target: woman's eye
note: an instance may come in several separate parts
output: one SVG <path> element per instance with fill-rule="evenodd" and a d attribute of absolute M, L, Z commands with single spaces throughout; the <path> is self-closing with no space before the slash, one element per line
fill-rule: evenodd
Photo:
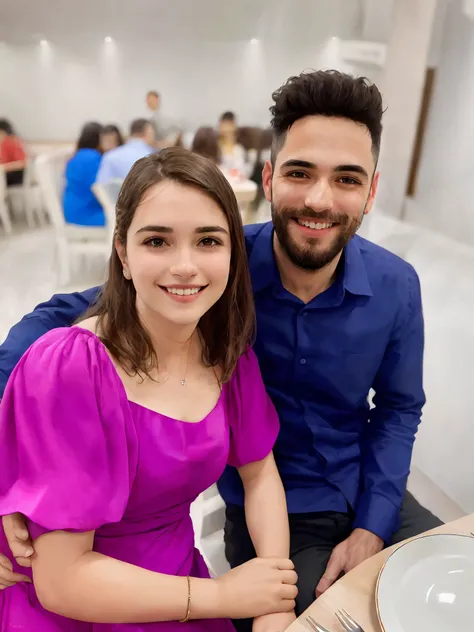
<path fill-rule="evenodd" d="M 220 243 L 217 239 L 210 237 L 205 237 L 198 243 L 202 246 L 206 247 L 210 247 L 220 245 Z"/>
<path fill-rule="evenodd" d="M 165 243 L 163 239 L 161 238 L 152 238 L 145 242 L 145 245 L 150 246 L 153 248 L 158 248 L 162 247 Z"/>

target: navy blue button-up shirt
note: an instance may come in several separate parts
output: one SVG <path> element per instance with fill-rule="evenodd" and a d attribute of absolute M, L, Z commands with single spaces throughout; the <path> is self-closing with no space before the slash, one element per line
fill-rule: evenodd
<path fill-rule="evenodd" d="M 257 312 L 257 336 L 255 347 L 266 386 L 279 414 L 281 429 L 275 448 L 275 457 L 285 487 L 289 513 L 346 511 L 349 504 L 355 512 L 354 527 L 366 528 L 388 541 L 398 525 L 399 512 L 406 486 L 414 439 L 424 402 L 422 385 L 423 323 L 419 281 L 414 269 L 396 256 L 356 235 L 346 246 L 334 285 L 306 305 L 282 286 L 272 249 L 273 228 L 270 224 L 245 226 L 247 247 Z M 41 335 L 54 327 L 70 325 L 97 296 L 98 287 L 81 294 L 59 295 L 37 308 L 12 329 L 6 341 L 0 348 L 0 395 L 12 369 L 26 348 Z M 220 493 L 228 504 L 243 505 L 243 489 L 237 472 L 229 467 L 219 482 Z M 369 391 L 375 391 L 373 406 L 369 406 Z"/>

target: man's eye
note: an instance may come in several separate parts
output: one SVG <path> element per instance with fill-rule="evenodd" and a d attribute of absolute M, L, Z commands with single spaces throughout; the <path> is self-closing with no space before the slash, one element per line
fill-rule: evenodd
<path fill-rule="evenodd" d="M 344 176 L 339 179 L 339 182 L 350 185 L 357 185 L 361 184 L 360 181 L 352 177 L 348 176 Z"/>
<path fill-rule="evenodd" d="M 296 179 L 301 179 L 308 178 L 308 176 L 305 172 L 299 171 L 294 171 L 287 174 L 288 177 Z"/>

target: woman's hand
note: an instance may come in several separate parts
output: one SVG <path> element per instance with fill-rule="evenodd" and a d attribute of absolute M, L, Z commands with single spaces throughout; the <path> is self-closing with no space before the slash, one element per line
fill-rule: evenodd
<path fill-rule="evenodd" d="M 252 618 L 275 613 L 290 613 L 294 610 L 297 593 L 296 583 L 297 577 L 293 563 L 288 559 L 266 558 L 256 558 L 234 569 L 217 579 L 219 611 L 223 617 L 236 619 L 241 618 Z"/>
<path fill-rule="evenodd" d="M 252 632 L 283 632 L 288 629 L 291 624 L 296 620 L 296 616 L 293 610 L 292 612 L 271 614 L 255 618 L 253 622 Z"/>
<path fill-rule="evenodd" d="M 18 564 L 24 567 L 31 567 L 31 558 L 34 552 L 31 539 L 27 529 L 24 516 L 18 512 L 10 515 L 3 516 L 2 520 L 4 532 L 10 549 Z"/>

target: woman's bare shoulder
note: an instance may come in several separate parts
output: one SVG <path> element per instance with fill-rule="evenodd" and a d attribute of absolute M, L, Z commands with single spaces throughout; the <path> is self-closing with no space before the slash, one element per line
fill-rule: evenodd
<path fill-rule="evenodd" d="M 98 318 L 97 316 L 93 316 L 91 317 L 86 319 L 76 324 L 75 326 L 86 330 L 98 335 L 98 330 L 97 326 L 98 324 Z"/>

